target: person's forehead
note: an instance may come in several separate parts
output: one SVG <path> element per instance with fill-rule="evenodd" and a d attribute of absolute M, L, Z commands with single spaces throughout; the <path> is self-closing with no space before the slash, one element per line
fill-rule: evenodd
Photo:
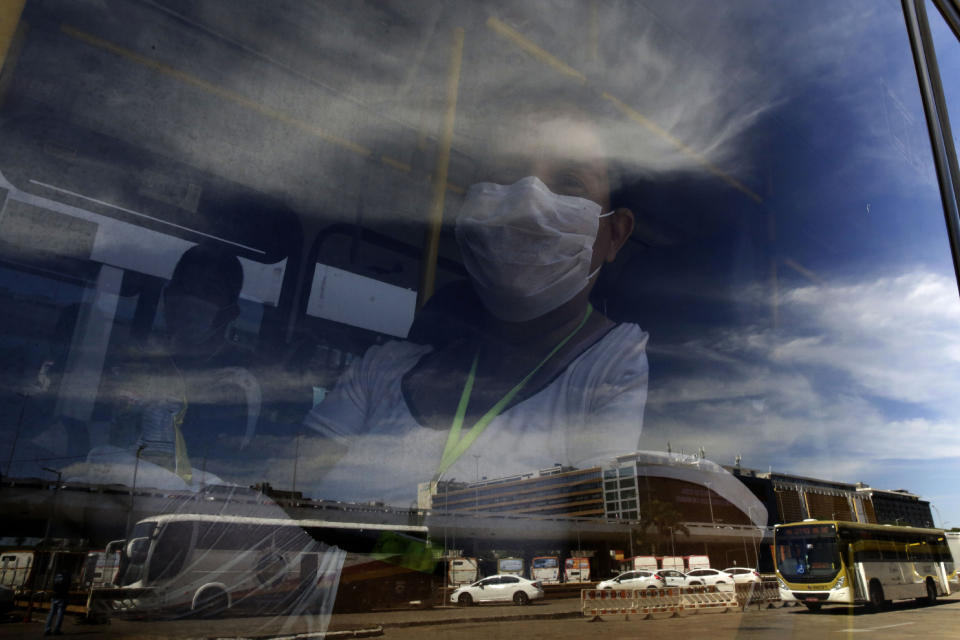
<path fill-rule="evenodd" d="M 567 116 L 543 117 L 529 115 L 509 120 L 495 132 L 487 156 L 487 163 L 529 164 L 540 163 L 562 164 L 585 170 L 606 171 L 606 160 L 604 146 L 596 127 L 584 119 Z"/>

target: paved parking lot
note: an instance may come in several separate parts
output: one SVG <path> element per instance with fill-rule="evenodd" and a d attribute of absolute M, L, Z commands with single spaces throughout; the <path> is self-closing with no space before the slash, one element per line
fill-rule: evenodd
<path fill-rule="evenodd" d="M 386 636 L 392 640 L 472 639 L 477 638 L 496 640 L 561 640 L 588 637 L 601 637 L 605 640 L 631 639 L 640 637 L 659 638 L 708 638 L 712 640 L 763 640 L 868 638 L 872 639 L 937 638 L 956 640 L 960 621 L 960 596 L 955 595 L 932 607 L 920 607 L 910 603 L 896 604 L 891 610 L 873 614 L 864 609 L 827 609 L 815 614 L 801 607 L 747 611 L 743 613 L 701 613 L 679 618 L 633 619 L 625 621 L 622 616 L 609 616 L 601 622 L 591 622 L 583 618 L 560 620 L 478 623 L 440 627 L 385 629 Z"/>
<path fill-rule="evenodd" d="M 506 605 L 338 615 L 331 623 L 330 631 L 370 629 L 376 636 L 393 640 L 462 639 L 485 638 L 509 640 L 563 639 L 601 636 L 607 639 L 646 637 L 703 637 L 707 633 L 711 639 L 859 638 L 957 638 L 960 621 L 960 594 L 954 594 L 929 608 L 911 602 L 897 603 L 887 611 L 872 613 L 864 608 L 833 608 L 814 614 L 801 607 L 788 607 L 741 612 L 701 612 L 676 618 L 661 614 L 650 620 L 633 615 L 628 621 L 621 615 L 605 616 L 602 621 L 593 622 L 579 615 L 579 599 L 568 599 L 540 602 L 524 607 Z M 118 640 L 174 638 L 262 638 L 310 633 L 311 619 L 291 617 L 282 619 L 232 618 L 209 620 L 148 621 L 115 620 L 109 625 L 81 626 L 70 620 L 64 622 L 65 637 Z M 42 617 L 37 616 L 33 623 L 11 622 L 0 624 L 0 638 L 37 638 L 43 633 Z"/>

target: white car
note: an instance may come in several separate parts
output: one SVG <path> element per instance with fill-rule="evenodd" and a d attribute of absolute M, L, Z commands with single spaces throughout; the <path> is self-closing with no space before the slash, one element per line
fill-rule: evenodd
<path fill-rule="evenodd" d="M 745 583 L 759 583 L 763 581 L 759 573 L 756 569 L 744 567 L 733 567 L 722 570 L 725 572 L 733 576 L 734 582 L 738 584 Z"/>
<path fill-rule="evenodd" d="M 703 568 L 689 571 L 686 575 L 685 586 L 707 585 L 734 584 L 734 579 L 732 575 L 723 571 L 711 568 Z"/>
<path fill-rule="evenodd" d="M 598 583 L 596 589 L 616 589 L 621 588 L 632 589 L 661 588 L 666 585 L 658 573 L 648 570 L 637 570 L 625 572 L 609 580 Z"/>
<path fill-rule="evenodd" d="M 667 587 L 676 587 L 685 586 L 686 582 L 686 575 L 680 571 L 673 569 L 662 569 L 657 572 Z"/>
<path fill-rule="evenodd" d="M 511 575 L 494 575 L 457 589 L 450 595 L 450 602 L 465 606 L 483 602 L 513 602 L 519 605 L 526 605 L 532 600 L 543 598 L 544 594 L 540 581 L 532 581 L 522 577 Z"/>

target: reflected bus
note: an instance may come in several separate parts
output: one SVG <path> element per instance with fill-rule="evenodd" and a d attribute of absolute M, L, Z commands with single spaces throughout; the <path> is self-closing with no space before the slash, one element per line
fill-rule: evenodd
<path fill-rule="evenodd" d="M 433 556 L 425 540 L 425 528 L 413 525 L 379 525 L 310 520 L 215 515 L 169 514 L 146 518 L 137 523 L 124 547 L 118 588 L 102 590 L 96 598 L 113 614 L 150 614 L 216 616 L 229 610 L 251 615 L 275 615 L 330 614 L 336 600 L 339 609 L 367 608 L 427 599 L 436 585 Z"/>
<path fill-rule="evenodd" d="M 810 521 L 775 526 L 775 560 L 781 598 L 785 601 L 802 603 L 813 612 L 828 604 L 869 604 L 874 611 L 885 608 L 891 600 L 915 598 L 931 605 L 938 596 L 948 595 L 950 591 L 947 579 L 950 556 L 943 530 L 834 521 Z"/>

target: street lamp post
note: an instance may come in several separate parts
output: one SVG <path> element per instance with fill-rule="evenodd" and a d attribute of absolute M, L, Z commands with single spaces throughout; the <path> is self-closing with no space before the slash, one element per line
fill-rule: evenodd
<path fill-rule="evenodd" d="M 130 495 L 130 501 L 127 518 L 126 531 L 129 534 L 134 507 L 135 495 L 138 471 L 139 463 L 142 451 L 146 448 L 146 444 L 140 444 L 137 448 L 136 452 L 134 469 L 132 481 L 132 485 Z"/>
<path fill-rule="evenodd" d="M 297 435 L 295 442 L 295 452 L 292 479 L 292 487 L 291 492 L 294 493 L 296 492 L 298 466 L 300 443 L 302 429 L 299 429 Z"/>
<path fill-rule="evenodd" d="M 443 528 L 444 544 L 442 560 L 444 576 L 442 598 L 442 606 L 447 605 L 447 598 L 449 583 L 449 579 L 450 561 L 448 553 L 448 533 L 447 529 L 448 505 L 448 490 L 444 490 L 444 505 L 442 514 L 443 522 Z M 435 491 L 439 494 L 443 473 L 439 473 L 434 480 Z M 431 509 L 433 506 L 433 501 L 431 497 Z"/>
<path fill-rule="evenodd" d="M 472 454 L 475 460 L 476 469 L 475 474 L 475 515 L 479 509 L 479 460 L 481 456 L 480 454 Z"/>
<path fill-rule="evenodd" d="M 712 507 L 711 486 L 710 482 L 704 482 L 707 489 L 707 495 L 711 521 L 711 525 L 715 526 L 714 514 Z"/>
<path fill-rule="evenodd" d="M 57 475 L 57 479 L 54 491 L 54 496 L 48 516 L 46 527 L 44 535 L 44 540 L 49 539 L 52 522 L 56 512 L 57 500 L 62 478 L 62 472 L 53 468 L 43 467 L 43 470 Z"/>

